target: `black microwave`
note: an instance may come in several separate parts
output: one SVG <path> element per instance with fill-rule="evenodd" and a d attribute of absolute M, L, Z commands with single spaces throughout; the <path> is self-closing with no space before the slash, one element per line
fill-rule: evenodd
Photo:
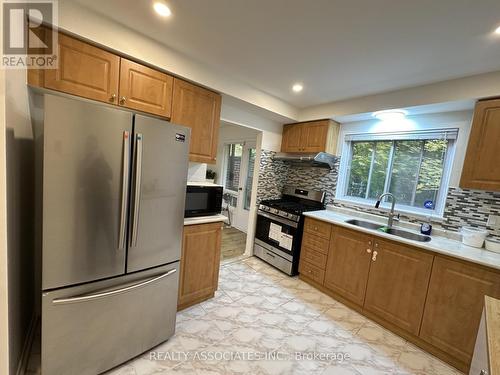
<path fill-rule="evenodd" d="M 185 213 L 184 217 L 195 217 L 221 214 L 222 205 L 223 187 L 216 185 L 199 185 L 189 184 L 187 186 L 185 208 Z"/>

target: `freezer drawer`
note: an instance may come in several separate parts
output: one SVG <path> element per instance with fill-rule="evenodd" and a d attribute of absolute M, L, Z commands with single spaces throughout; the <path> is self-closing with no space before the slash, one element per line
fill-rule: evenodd
<path fill-rule="evenodd" d="M 168 339 L 174 334 L 177 303 L 179 261 L 171 264 L 142 272 L 109 280 L 43 293 L 42 298 L 42 371 L 43 375 L 86 374 L 93 375 L 103 372 L 140 354 Z"/>

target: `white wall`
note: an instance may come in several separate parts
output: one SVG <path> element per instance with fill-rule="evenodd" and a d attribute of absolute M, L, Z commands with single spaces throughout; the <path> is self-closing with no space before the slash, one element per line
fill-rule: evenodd
<path fill-rule="evenodd" d="M 458 128 L 459 130 L 455 151 L 455 155 L 450 180 L 450 186 L 454 187 L 458 186 L 464 161 L 470 131 L 472 116 L 472 111 L 461 111 L 457 112 L 438 113 L 413 116 L 408 116 L 406 119 L 396 123 L 389 123 L 376 120 L 359 121 L 341 124 L 338 148 L 341 152 L 344 145 L 344 140 L 345 134 L 352 133 L 373 133 L 403 131 L 422 130 L 445 128 Z"/>
<path fill-rule="evenodd" d="M 5 140 L 5 70 L 0 70 L 0 374 L 8 374 L 9 372 L 8 321 L 8 291 L 7 232 L 6 185 L 6 163 Z"/>
<path fill-rule="evenodd" d="M 371 112 L 386 109 L 402 108 L 432 104 L 445 103 L 490 97 L 500 95 L 500 71 L 487 73 L 472 76 L 404 89 L 383 93 L 333 102 L 306 108 L 300 111 L 299 118 L 302 121 L 313 119 L 330 118 L 347 115 Z"/>
<path fill-rule="evenodd" d="M 35 210 L 35 147 L 33 131 L 30 115 L 28 88 L 26 84 L 26 72 L 21 70 L 10 70 L 5 73 L 6 96 L 5 101 L 5 144 L 6 168 L 7 224 L 8 290 L 9 338 L 9 355 L 10 371 L 15 373 L 23 352 L 25 342 L 30 330 L 35 310 L 35 294 L 40 298 L 40 293 L 35 293 Z"/>

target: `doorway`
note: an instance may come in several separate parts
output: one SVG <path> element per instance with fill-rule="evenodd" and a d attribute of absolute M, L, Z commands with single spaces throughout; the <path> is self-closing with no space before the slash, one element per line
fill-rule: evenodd
<path fill-rule="evenodd" d="M 241 143 L 230 143 L 225 145 L 226 150 L 225 155 L 223 175 L 225 199 L 229 205 L 229 219 L 231 226 L 247 234 L 254 171 L 256 148 L 255 142 L 243 142 Z"/>
<path fill-rule="evenodd" d="M 256 130 L 242 126 L 228 123 L 222 123 L 220 128 L 217 161 L 217 183 L 223 186 L 223 213 L 227 218 L 222 234 L 222 241 L 221 258 L 222 262 L 234 261 L 243 257 L 245 253 L 247 242 L 247 233 L 249 229 L 250 211 L 252 204 L 252 193 L 255 185 L 254 176 L 257 151 L 256 150 L 257 138 L 260 132 Z"/>

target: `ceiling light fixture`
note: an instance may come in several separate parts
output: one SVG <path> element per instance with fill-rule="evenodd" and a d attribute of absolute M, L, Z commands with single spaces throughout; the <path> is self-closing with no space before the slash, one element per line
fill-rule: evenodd
<path fill-rule="evenodd" d="M 292 90 L 297 93 L 301 92 L 303 89 L 303 85 L 299 83 L 295 83 L 292 87 Z"/>
<path fill-rule="evenodd" d="M 165 3 L 158 1 L 153 4 L 153 7 L 157 14 L 158 14 L 163 17 L 169 17 L 171 14 L 171 10 Z"/>
<path fill-rule="evenodd" d="M 495 32 L 495 33 L 500 35 L 500 26 L 496 28 L 494 32 Z"/>
<path fill-rule="evenodd" d="M 405 118 L 407 114 L 407 112 L 403 110 L 381 110 L 383 111 L 378 111 L 373 113 L 373 117 L 374 117 L 382 121 L 390 121 L 401 120 Z"/>

